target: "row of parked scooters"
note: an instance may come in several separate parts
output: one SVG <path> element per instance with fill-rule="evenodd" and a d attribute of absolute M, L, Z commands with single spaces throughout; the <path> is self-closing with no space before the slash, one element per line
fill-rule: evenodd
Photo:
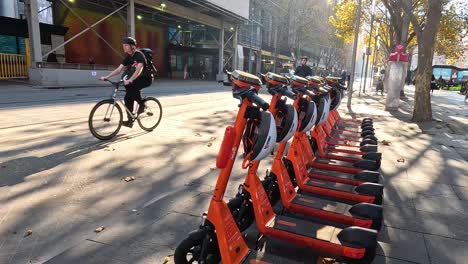
<path fill-rule="evenodd" d="M 324 256 L 330 256 L 346 263 L 370 263 L 374 259 L 377 243 L 377 236 L 382 224 L 382 210 L 383 186 L 379 184 L 381 156 L 377 151 L 377 139 L 374 134 L 373 121 L 368 118 L 361 120 L 341 118 L 337 110 L 345 89 L 335 78 L 310 77 L 304 78 L 296 76 L 288 78 L 272 73 L 268 73 L 259 77 L 239 70 L 227 72 L 228 80 L 223 83 L 232 87 L 233 96 L 241 101 L 234 125 L 227 127 L 216 162 L 219 174 L 208 211 L 202 215 L 202 225 L 179 244 L 175 251 L 174 260 L 176 264 L 195 263 L 289 263 L 289 260 L 257 250 L 248 247 L 242 234 L 254 221 L 260 237 L 278 240 L 309 248 Z M 223 198 L 242 140 L 244 153 L 242 167 L 248 171 L 245 180 L 239 188 L 237 195 L 226 203 Z M 269 155 L 274 156 L 271 168 L 264 179 L 259 179 L 258 170 L 260 161 Z M 263 83 L 272 97 L 269 104 L 257 95 Z M 282 210 L 274 210 L 273 206 L 280 201 Z"/>

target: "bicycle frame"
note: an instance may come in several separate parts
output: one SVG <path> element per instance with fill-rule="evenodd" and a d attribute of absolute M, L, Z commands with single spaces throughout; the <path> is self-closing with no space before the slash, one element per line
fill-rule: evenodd
<path fill-rule="evenodd" d="M 132 119 L 132 120 L 136 120 L 138 117 L 133 113 L 129 111 L 121 97 L 120 95 L 119 97 L 119 92 L 125 92 L 125 90 L 121 89 L 119 89 L 119 83 L 113 83 L 115 87 L 110 98 L 114 100 L 114 105 L 116 104 L 120 104 L 125 109 L 126 113 L 130 115 Z M 107 116 L 109 109 L 107 109 L 106 113 L 106 117 Z M 111 115 L 112 115 L 113 109 L 113 107 L 110 114 Z"/>

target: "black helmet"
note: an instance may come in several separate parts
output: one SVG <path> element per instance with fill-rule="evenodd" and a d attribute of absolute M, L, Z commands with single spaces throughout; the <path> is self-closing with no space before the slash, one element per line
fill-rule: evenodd
<path fill-rule="evenodd" d="M 136 46 L 136 40 L 134 38 L 130 37 L 126 37 L 124 38 L 123 38 L 122 42 L 123 44 L 127 44 Z"/>

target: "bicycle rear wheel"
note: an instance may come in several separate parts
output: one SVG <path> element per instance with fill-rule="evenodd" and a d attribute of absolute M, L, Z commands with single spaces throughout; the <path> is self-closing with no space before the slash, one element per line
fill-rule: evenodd
<path fill-rule="evenodd" d="M 114 137 L 119 131 L 122 125 L 123 116 L 122 111 L 120 107 L 115 101 L 111 99 L 107 99 L 99 102 L 94 106 L 89 116 L 88 124 L 91 133 L 97 138 L 101 140 L 108 140 Z"/>
<path fill-rule="evenodd" d="M 162 116 L 162 107 L 160 103 L 156 98 L 152 97 L 148 97 L 144 99 L 145 108 L 144 112 L 139 115 L 137 120 L 141 128 L 146 131 L 153 131 L 159 124 L 161 120 Z"/>

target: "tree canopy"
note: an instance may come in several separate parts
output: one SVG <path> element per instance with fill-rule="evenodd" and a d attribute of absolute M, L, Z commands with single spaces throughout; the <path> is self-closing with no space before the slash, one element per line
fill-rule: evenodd
<path fill-rule="evenodd" d="M 468 15 L 466 10 L 468 3 L 462 2 L 454 2 L 442 1 L 445 5 L 442 14 L 440 29 L 437 35 L 435 52 L 440 55 L 444 55 L 450 60 L 455 60 L 463 56 L 464 49 L 462 40 L 467 34 Z M 379 25 L 379 29 L 378 33 L 380 42 L 383 46 L 383 52 L 387 55 L 392 52 L 394 48 L 397 44 L 402 43 L 410 50 L 417 45 L 417 35 L 412 24 L 409 24 L 407 38 L 402 40 L 402 34 L 403 22 L 405 14 L 402 6 L 399 1 L 385 0 L 376 0 L 375 20 Z M 344 0 L 336 4 L 335 9 L 335 15 L 329 18 L 330 22 L 334 27 L 336 36 L 348 44 L 353 40 L 354 22 L 356 18 L 355 9 L 358 1 Z M 411 8 L 414 15 L 420 26 L 424 26 L 426 17 L 426 12 L 428 4 L 428 0 L 413 0 Z M 363 0 L 362 24 L 370 24 L 371 4 L 371 0 Z M 367 40 L 369 32 L 365 32 Z"/>

